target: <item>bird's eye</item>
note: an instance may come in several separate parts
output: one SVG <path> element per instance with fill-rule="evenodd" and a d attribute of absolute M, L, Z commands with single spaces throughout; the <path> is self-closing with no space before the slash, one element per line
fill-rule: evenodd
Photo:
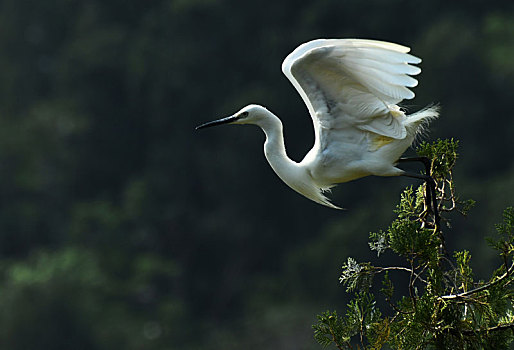
<path fill-rule="evenodd" d="M 242 118 L 244 118 L 248 116 L 250 114 L 246 111 L 241 113 L 240 113 L 239 117 Z"/>

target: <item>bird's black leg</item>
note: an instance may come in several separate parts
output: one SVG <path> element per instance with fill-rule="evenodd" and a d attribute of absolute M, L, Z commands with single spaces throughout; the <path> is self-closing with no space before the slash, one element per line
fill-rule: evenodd
<path fill-rule="evenodd" d="M 435 218 L 435 222 L 438 227 L 439 225 L 440 217 L 439 215 L 437 202 L 436 191 L 436 184 L 430 173 L 431 161 L 426 157 L 414 157 L 410 158 L 400 158 L 397 163 L 414 162 L 421 162 L 424 164 L 426 173 L 425 175 L 416 173 L 406 172 L 402 175 L 404 176 L 421 179 L 427 183 L 427 192 L 426 194 L 427 208 L 431 207 Z"/>
<path fill-rule="evenodd" d="M 432 177 L 427 175 L 409 172 L 405 172 L 401 175 L 405 176 L 424 180 L 427 185 L 427 196 L 428 208 L 431 207 L 435 218 L 435 222 L 437 226 L 439 226 L 440 218 L 439 214 L 438 209 L 436 194 L 436 184 Z"/>
<path fill-rule="evenodd" d="M 429 158 L 425 157 L 409 157 L 407 158 L 400 158 L 398 161 L 398 163 L 417 162 L 421 162 L 423 163 L 425 167 L 426 175 L 431 176 L 431 162 Z"/>

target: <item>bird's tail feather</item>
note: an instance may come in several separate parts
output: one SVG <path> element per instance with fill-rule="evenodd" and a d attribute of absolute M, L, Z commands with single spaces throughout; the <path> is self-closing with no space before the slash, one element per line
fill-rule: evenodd
<path fill-rule="evenodd" d="M 409 134 L 413 134 L 417 139 L 421 137 L 426 134 L 427 127 L 430 122 L 435 119 L 438 118 L 440 109 L 439 105 L 429 105 L 421 110 L 408 116 L 406 122 L 405 126 Z"/>

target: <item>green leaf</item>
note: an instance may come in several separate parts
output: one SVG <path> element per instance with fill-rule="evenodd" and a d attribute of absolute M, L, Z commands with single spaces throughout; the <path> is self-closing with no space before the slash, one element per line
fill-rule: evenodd
<path fill-rule="evenodd" d="M 347 287 L 347 293 L 356 289 L 363 290 L 368 290 L 371 285 L 374 273 L 374 268 L 368 263 L 358 263 L 354 258 L 348 257 L 347 261 L 342 267 L 342 273 L 339 279 L 340 283 L 341 283 Z"/>
<path fill-rule="evenodd" d="M 458 155 L 457 150 L 459 143 L 458 141 L 453 139 L 439 139 L 433 143 L 422 142 L 417 149 L 417 155 L 428 158 L 432 160 L 431 167 L 431 175 L 437 180 L 445 179 L 455 164 Z"/>
<path fill-rule="evenodd" d="M 336 311 L 331 312 L 327 311 L 322 314 L 317 316 L 318 322 L 312 326 L 314 331 L 314 338 L 321 346 L 326 347 L 333 343 L 340 348 L 349 348 L 348 346 L 350 339 L 345 321 L 340 317 L 338 316 Z"/>

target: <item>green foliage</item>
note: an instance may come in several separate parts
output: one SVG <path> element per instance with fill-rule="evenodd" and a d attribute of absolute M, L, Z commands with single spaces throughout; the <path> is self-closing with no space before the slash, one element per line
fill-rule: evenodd
<path fill-rule="evenodd" d="M 446 178 L 455 164 L 458 155 L 457 150 L 459 142 L 453 139 L 448 139 L 442 140 L 440 139 L 431 144 L 425 141 L 420 144 L 417 150 L 418 155 L 427 158 L 431 160 L 431 175 L 436 180 L 442 180 Z"/>
<path fill-rule="evenodd" d="M 369 233 L 369 247 L 379 256 L 389 250 L 403 259 L 404 265 L 383 267 L 375 266 L 369 262 L 361 263 L 350 257 L 343 266 L 340 282 L 347 287 L 347 291 L 356 293 L 349 305 L 345 317 L 337 317 L 336 313 L 326 313 L 318 317 L 318 323 L 314 327 L 316 340 L 325 347 L 332 343 L 340 349 L 352 348 L 356 345 L 362 349 L 380 349 L 385 346 L 397 349 L 491 349 L 506 348 L 514 339 L 514 260 L 514 208 L 510 207 L 504 211 L 502 223 L 496 225 L 497 236 L 487 240 L 498 253 L 502 263 L 487 281 L 476 280 L 470 265 L 472 255 L 466 250 L 448 253 L 444 237 L 448 233 L 438 226 L 433 213 L 426 208 L 425 184 L 416 190 L 410 187 L 403 192 L 396 210 L 397 217 L 387 230 Z M 461 201 L 457 199 L 452 173 L 456 161 L 458 141 L 450 140 L 438 140 L 432 144 L 422 143 L 418 151 L 419 156 L 430 157 L 431 171 L 436 181 L 437 203 L 449 230 L 448 214 L 454 211 L 466 213 L 472 205 L 473 201 Z M 376 298 L 373 293 L 373 279 L 382 273 L 382 287 Z M 401 284 L 390 278 L 392 273 L 404 275 L 409 280 Z M 379 297 L 385 302 L 386 308 L 377 306 L 375 299 Z"/>
<path fill-rule="evenodd" d="M 368 263 L 364 263 L 360 264 L 355 260 L 353 258 L 349 257 L 346 263 L 342 267 L 342 273 L 339 280 L 343 285 L 347 286 L 347 291 L 352 291 L 356 289 L 367 289 L 371 285 L 372 277 L 373 277 L 371 265 Z"/>
<path fill-rule="evenodd" d="M 327 311 L 321 315 L 317 315 L 318 323 L 314 327 L 314 336 L 317 341 L 324 347 L 328 346 L 334 342 L 337 347 L 341 348 L 349 342 L 350 338 L 347 325 L 344 318 L 339 317 L 335 311 L 331 312 Z"/>
<path fill-rule="evenodd" d="M 501 257 L 505 259 L 513 254 L 514 246 L 514 207 L 509 207 L 504 211 L 503 216 L 503 223 L 497 224 L 495 225 L 497 236 L 495 237 L 490 237 L 487 239 L 490 245 L 499 252 Z"/>
<path fill-rule="evenodd" d="M 376 307 L 376 303 L 372 294 L 361 292 L 347 305 L 347 310 L 344 317 L 337 316 L 337 312 L 327 312 L 317 316 L 318 320 L 317 324 L 313 326 L 315 339 L 324 347 L 326 347 L 333 343 L 340 349 L 352 349 L 350 339 L 355 336 L 360 334 L 362 342 L 364 337 L 369 338 L 372 343 L 376 344 L 383 343 L 384 338 L 382 333 L 387 332 L 387 320 L 383 319 L 379 311 Z"/>

